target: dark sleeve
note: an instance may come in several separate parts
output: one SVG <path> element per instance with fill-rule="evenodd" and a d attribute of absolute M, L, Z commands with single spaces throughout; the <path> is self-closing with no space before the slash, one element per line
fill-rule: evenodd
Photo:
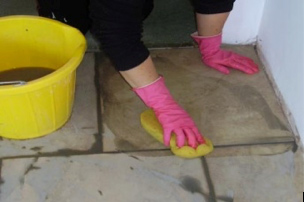
<path fill-rule="evenodd" d="M 235 1 L 236 0 L 193 0 L 193 4 L 196 12 L 202 14 L 213 14 L 229 12 L 233 9 L 233 5 Z"/>
<path fill-rule="evenodd" d="M 37 9 L 39 16 L 45 17 L 60 21 L 74 27 L 78 29 L 84 34 L 88 31 L 91 25 L 91 23 L 88 12 L 89 0 L 79 0 L 75 1 L 72 6 L 70 1 L 56 0 L 36 0 L 37 5 Z"/>

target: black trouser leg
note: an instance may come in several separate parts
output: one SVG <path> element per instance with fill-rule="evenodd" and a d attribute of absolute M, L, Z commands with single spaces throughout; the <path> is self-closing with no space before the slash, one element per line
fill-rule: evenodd
<path fill-rule="evenodd" d="M 142 63 L 149 56 L 149 52 L 141 40 L 142 39 L 143 25 L 143 21 L 153 9 L 153 0 L 91 0 L 90 8 L 92 23 L 93 23 L 91 31 L 96 38 L 100 41 L 102 49 L 107 53 L 118 71 L 123 71 L 128 70 Z"/>

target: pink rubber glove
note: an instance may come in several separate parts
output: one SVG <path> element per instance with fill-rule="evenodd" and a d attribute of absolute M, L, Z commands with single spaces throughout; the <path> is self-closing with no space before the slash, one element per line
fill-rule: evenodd
<path fill-rule="evenodd" d="M 181 147 L 185 145 L 185 139 L 187 139 L 188 145 L 194 148 L 196 148 L 198 144 L 202 144 L 206 142 L 198 130 L 194 122 L 187 113 L 187 112 L 178 105 L 171 95 L 165 84 L 163 76 L 152 83 L 146 86 L 138 88 L 132 89 L 143 101 L 147 106 L 153 109 L 158 120 L 163 128 L 164 136 L 164 144 L 169 147 L 171 134 L 173 131 L 176 135 L 177 143 L 177 147 Z"/>
<path fill-rule="evenodd" d="M 222 41 L 222 34 L 216 35 L 217 36 L 206 37 L 198 36 L 198 32 L 194 32 L 196 33 L 191 34 L 192 39 L 198 43 L 199 47 L 202 57 L 202 62 L 208 66 L 217 70 L 224 74 L 229 74 L 230 72 L 228 68 L 236 69 L 244 72 L 248 74 L 254 74 L 258 72 L 258 66 L 251 59 L 237 54 L 230 51 L 226 51 L 221 49 L 220 48 Z"/>

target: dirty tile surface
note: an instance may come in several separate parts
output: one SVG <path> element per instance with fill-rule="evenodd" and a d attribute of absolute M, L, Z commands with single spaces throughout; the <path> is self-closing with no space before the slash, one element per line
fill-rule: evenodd
<path fill-rule="evenodd" d="M 295 154 L 288 152 L 280 155 L 268 156 L 226 157 L 215 158 L 211 157 L 187 160 L 172 156 L 165 157 L 161 156 L 149 157 L 139 156 L 135 154 L 101 154 L 66 157 L 41 157 L 3 160 L 1 172 L 0 202 L 37 202 L 44 201 L 48 202 L 67 201 L 79 202 L 84 201 L 92 202 L 96 201 L 139 202 L 143 201 L 202 202 L 233 202 L 251 202 L 260 201 L 274 202 L 278 201 L 295 202 L 301 202 L 303 187 L 303 153 Z"/>
<path fill-rule="evenodd" d="M 67 201 L 80 202 L 111 201 L 120 202 L 162 201 L 175 202 L 179 201 L 184 202 L 204 202 L 210 196 L 201 187 L 203 177 L 204 173 L 199 159 L 193 160 L 186 160 L 174 157 L 140 157 L 124 154 L 76 156 L 68 158 L 64 157 L 42 158 L 32 158 L 8 160 L 3 160 L 2 173 L 2 179 L 3 183 L 0 188 L 1 193 L 0 198 L 0 202 L 39 202 L 44 201 L 48 202 Z"/>
<path fill-rule="evenodd" d="M 163 75 L 167 85 L 175 99 L 183 106 L 194 119 L 202 133 L 213 141 L 214 145 L 218 146 L 261 144 L 276 142 L 293 142 L 293 135 L 290 131 L 287 120 L 284 115 L 273 90 L 253 47 L 249 46 L 225 46 L 224 49 L 229 49 L 249 57 L 256 61 L 259 65 L 261 70 L 258 74 L 249 76 L 237 71 L 231 71 L 230 75 L 223 75 L 212 69 L 203 65 L 200 59 L 200 55 L 197 48 L 170 49 L 164 50 L 152 50 L 151 55 L 159 73 Z M 132 91 L 130 87 L 114 69 L 109 60 L 100 53 L 97 57 L 97 66 L 99 71 L 101 95 L 103 108 L 102 110 L 103 124 L 103 146 L 105 151 L 127 151 L 151 149 L 160 149 L 164 147 L 147 134 L 141 127 L 139 118 L 141 113 L 147 108 L 142 102 Z M 290 145 L 281 147 L 272 153 L 287 151 Z"/>
<path fill-rule="evenodd" d="M 4 138 L 0 140 L 0 158 L 17 156 L 40 155 L 42 154 L 47 155 L 65 155 L 81 153 L 95 153 L 101 151 L 101 137 L 98 132 L 97 107 L 97 93 L 94 78 L 95 72 L 94 53 L 87 53 L 77 70 L 76 88 L 74 105 L 70 120 L 60 129 L 46 136 L 39 138 L 19 141 L 6 139 Z"/>
<path fill-rule="evenodd" d="M 207 158 L 187 160 L 172 156 L 171 152 L 148 135 L 140 126 L 139 115 L 146 107 L 133 93 L 130 88 L 116 72 L 106 57 L 98 53 L 98 65 L 100 80 L 100 94 L 102 98 L 99 102 L 94 83 L 94 55 L 87 53 L 78 71 L 75 104 L 71 119 L 62 129 L 42 138 L 23 141 L 0 140 L 0 202 L 14 202 L 101 201 L 117 201 L 132 202 L 137 201 L 202 202 L 206 201 L 229 202 L 260 201 L 274 202 L 278 201 L 303 202 L 304 180 L 304 161 L 303 148 L 299 149 L 295 154 L 288 150 L 293 150 L 293 137 L 277 100 L 263 70 L 258 75 L 248 76 L 233 70 L 229 76 L 224 76 L 213 70 L 202 65 L 198 51 L 193 49 L 156 50 L 151 52 L 158 71 L 165 76 L 168 87 L 179 102 L 193 117 L 204 134 L 215 142 L 216 148 Z M 145 30 L 143 34 L 145 44 L 149 47 L 178 47 L 192 44 L 189 34 L 195 30 L 194 18 L 191 3 L 183 0 L 173 0 L 167 1 L 155 0 L 155 8 L 144 24 Z M 35 0 L 0 0 L 0 16 L 24 14 L 37 15 Z M 227 48 L 251 57 L 262 67 L 252 47 L 240 46 L 225 46 Z M 88 51 L 100 51 L 98 45 L 91 34 L 87 32 Z M 128 151 L 128 154 L 112 154 L 113 151 Z M 103 149 L 109 154 L 88 155 L 92 153 L 103 153 Z M 98 132 L 98 128 L 102 128 L 102 139 Z M 102 112 L 102 118 L 96 114 Z M 175 9 L 170 8 L 174 3 Z M 267 156 L 254 156 L 258 154 Z"/>
<path fill-rule="evenodd" d="M 289 152 L 283 154 L 267 156 L 228 157 L 206 158 L 206 166 L 204 168 L 205 173 L 208 173 L 207 178 L 203 181 L 202 188 L 209 191 L 211 195 L 228 195 L 232 196 L 234 202 L 254 202 L 258 201 L 265 202 L 275 202 L 279 201 L 290 202 L 298 202 L 303 201 L 304 181 L 304 170 L 303 151 L 298 151 L 296 154 Z"/>

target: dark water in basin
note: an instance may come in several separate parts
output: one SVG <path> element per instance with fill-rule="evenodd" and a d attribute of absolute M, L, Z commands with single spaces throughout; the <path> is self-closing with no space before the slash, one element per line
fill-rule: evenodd
<path fill-rule="evenodd" d="M 47 75 L 55 71 L 55 70 L 47 68 L 37 67 L 28 67 L 24 68 L 20 68 L 12 69 L 1 72 L 0 73 L 0 82 L 11 81 L 24 81 L 29 82 Z"/>

